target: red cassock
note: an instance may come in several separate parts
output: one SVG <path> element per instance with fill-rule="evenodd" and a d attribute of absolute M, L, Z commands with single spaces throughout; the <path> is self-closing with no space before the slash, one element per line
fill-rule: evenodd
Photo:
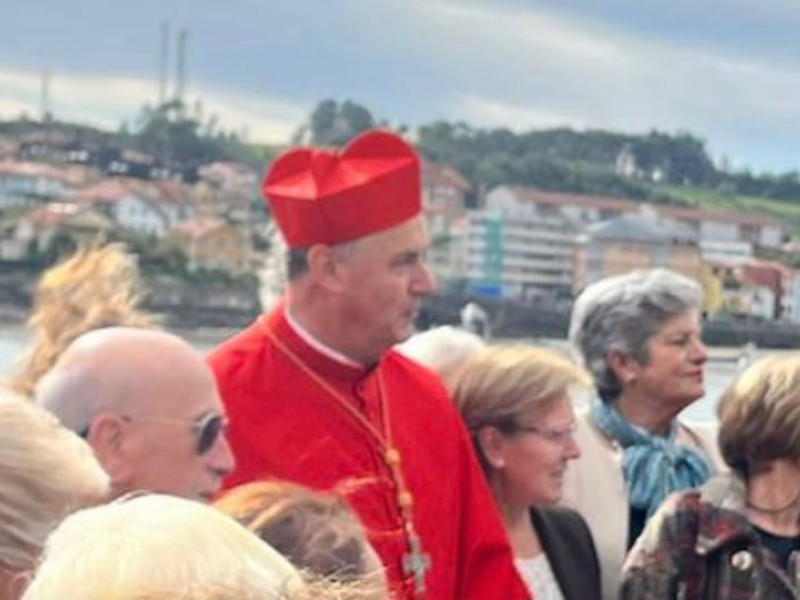
<path fill-rule="evenodd" d="M 409 552 L 409 539 L 404 529 L 396 479 L 384 458 L 386 448 L 338 402 L 347 399 L 380 432 L 387 423 L 394 446 L 399 450 L 405 484 L 413 497 L 413 524 L 430 563 L 425 575 L 425 600 L 524 600 L 531 596 L 518 576 L 495 505 L 471 449 L 471 442 L 438 377 L 391 350 L 373 370 L 347 366 L 310 347 L 291 327 L 281 307 L 221 345 L 209 356 L 230 420 L 229 438 L 237 463 L 235 472 L 226 480 L 226 488 L 263 477 L 286 479 L 317 489 L 334 490 L 344 495 L 362 519 L 370 540 L 385 565 L 397 599 L 416 599 L 414 578 L 403 573 L 403 559 Z M 279 347 L 283 346 L 321 377 L 340 396 L 338 401 Z"/>

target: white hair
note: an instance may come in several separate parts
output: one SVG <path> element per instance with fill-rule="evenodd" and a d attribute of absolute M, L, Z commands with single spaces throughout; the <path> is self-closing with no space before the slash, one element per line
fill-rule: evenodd
<path fill-rule="evenodd" d="M 81 438 L 61 426 L 53 415 L 4 389 L 0 389 L 0 564 L 13 569 L 23 569 L 31 567 L 40 553 L 48 534 L 70 512 L 103 500 L 109 492 L 109 478 L 95 458 L 91 449 Z"/>
<path fill-rule="evenodd" d="M 109 386 L 108 378 L 99 373 L 91 364 L 83 363 L 64 368 L 57 364 L 40 379 L 35 388 L 34 398 L 36 403 L 56 416 L 64 426 L 74 432 L 79 433 L 86 431 L 93 420 L 102 410 L 115 403 L 117 396 Z"/>
<path fill-rule="evenodd" d="M 148 494 L 81 511 L 64 520 L 47 542 L 42 561 L 22 600 L 130 600 L 134 599 L 239 600 L 277 600 L 292 596 L 303 588 L 300 575 L 290 563 L 272 548 L 231 518 L 203 504 L 166 495 Z"/>
<path fill-rule="evenodd" d="M 487 346 L 481 337 L 470 331 L 447 325 L 434 328 L 416 334 L 394 348 L 405 356 L 443 376 L 459 366 L 474 354 Z"/>
<path fill-rule="evenodd" d="M 165 364 L 186 357 L 204 365 L 202 357 L 193 347 L 179 337 L 165 331 L 124 327 L 110 327 L 84 333 L 70 344 L 50 371 L 41 378 L 36 386 L 34 397 L 36 403 L 56 415 L 63 425 L 74 432 L 84 433 L 100 413 L 107 410 L 118 412 L 139 399 L 140 382 L 147 383 L 158 372 L 163 377 Z M 182 376 L 180 371 L 174 377 Z"/>

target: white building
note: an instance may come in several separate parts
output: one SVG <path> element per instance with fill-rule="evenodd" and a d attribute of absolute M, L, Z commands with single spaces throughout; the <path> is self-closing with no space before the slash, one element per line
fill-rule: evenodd
<path fill-rule="evenodd" d="M 699 245 L 703 259 L 709 261 L 737 261 L 746 262 L 753 259 L 753 244 L 749 242 L 708 240 L 700 240 Z"/>
<path fill-rule="evenodd" d="M 167 215 L 156 205 L 151 201 L 134 194 L 130 193 L 121 196 L 113 206 L 112 213 L 115 219 L 120 226 L 131 231 L 160 238 L 164 236 L 171 228 Z"/>
<path fill-rule="evenodd" d="M 576 233 L 573 227 L 562 217 L 543 217 L 519 211 L 513 212 L 496 209 L 468 211 L 468 223 L 466 269 L 468 289 L 472 294 L 519 299 L 532 299 L 538 297 L 553 298 L 567 296 L 571 294 Z"/>
<path fill-rule="evenodd" d="M 460 291 L 461 287 L 465 281 L 467 265 L 467 243 L 469 231 L 469 219 L 465 214 L 462 218 L 450 222 L 446 230 L 430 236 L 431 241 L 427 254 L 427 263 L 437 280 L 439 289 L 445 292 L 452 290 Z"/>
<path fill-rule="evenodd" d="M 73 187 L 71 179 L 67 173 L 49 165 L 36 163 L 11 161 L 2 161 L 0 165 L 0 209 L 16 206 L 28 206 L 33 204 L 61 199 L 72 191 Z"/>
<path fill-rule="evenodd" d="M 794 323 L 800 323 L 800 273 L 796 272 L 791 272 L 786 280 L 787 290 L 782 307 L 784 319 Z"/>
<path fill-rule="evenodd" d="M 783 233 L 780 223 L 771 217 L 735 211 L 723 211 L 665 205 L 657 207 L 661 220 L 667 223 L 680 224 L 687 226 L 694 230 L 701 241 L 736 242 L 743 242 L 755 245 L 773 248 L 779 248 L 783 241 Z"/>
<path fill-rule="evenodd" d="M 529 216 L 533 215 L 562 217 L 576 224 L 587 224 L 601 221 L 631 212 L 638 212 L 640 205 L 629 200 L 583 195 L 547 192 L 531 188 L 500 186 L 489 192 L 486 197 L 485 208 L 499 210 L 509 214 Z"/>
<path fill-rule="evenodd" d="M 698 241 L 739 242 L 774 248 L 779 248 L 782 242 L 783 233 L 780 223 L 771 217 L 738 211 L 723 211 L 659 204 L 646 204 L 624 199 L 565 193 L 545 192 L 532 188 L 501 186 L 488 193 L 486 200 L 487 207 L 503 206 L 504 210 L 521 211 L 526 214 L 559 215 L 574 222 L 586 225 L 644 209 L 656 211 L 658 222 L 673 227 L 680 227 L 692 232 Z"/>
<path fill-rule="evenodd" d="M 181 222 L 195 216 L 195 211 L 189 199 L 183 195 L 180 185 L 173 182 L 140 182 L 121 179 L 109 179 L 79 191 L 75 196 L 76 201 L 89 204 L 115 220 L 121 228 L 141 234 L 161 238 L 171 231 Z"/>

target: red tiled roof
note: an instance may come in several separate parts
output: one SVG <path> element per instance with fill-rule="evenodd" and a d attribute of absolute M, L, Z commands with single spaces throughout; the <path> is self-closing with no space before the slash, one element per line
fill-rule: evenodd
<path fill-rule="evenodd" d="M 181 182 L 170 180 L 144 181 L 134 179 L 130 179 L 125 181 L 129 189 L 153 202 L 157 204 L 181 204 L 187 201 L 189 194 L 188 188 Z"/>
<path fill-rule="evenodd" d="M 240 163 L 229 161 L 219 161 L 204 166 L 200 170 L 201 177 L 224 179 L 239 178 L 243 177 L 250 178 L 258 178 L 258 173 L 248 166 Z"/>
<path fill-rule="evenodd" d="M 742 279 L 751 284 L 768 288 L 773 291 L 776 295 L 781 295 L 783 288 L 783 278 L 788 276 L 792 273 L 788 268 L 781 264 L 776 262 L 755 260 L 747 263 L 741 266 Z"/>
<path fill-rule="evenodd" d="M 599 196 L 542 191 L 534 188 L 516 187 L 510 187 L 506 188 L 521 201 L 525 201 L 540 204 L 565 206 L 574 205 L 603 210 L 609 210 L 619 212 L 631 212 L 639 209 L 640 204 L 629 200 Z"/>
<path fill-rule="evenodd" d="M 132 193 L 127 185 L 120 180 L 114 179 L 107 179 L 81 189 L 75 195 L 76 200 L 94 203 L 110 203 L 115 202 Z"/>
<path fill-rule="evenodd" d="M 15 161 L 16 160 L 7 160 L 5 161 L 0 161 L 0 174 L 5 173 L 9 173 L 23 176 L 49 178 L 70 185 L 74 185 L 75 177 L 68 172 L 55 166 L 43 163 Z"/>
<path fill-rule="evenodd" d="M 621 212 L 637 211 L 643 205 L 651 206 L 660 216 L 687 221 L 712 221 L 734 223 L 748 225 L 773 226 L 779 227 L 780 223 L 774 218 L 762 215 L 737 211 L 727 211 L 659 204 L 648 204 L 625 199 L 598 196 L 542 191 L 534 188 L 516 187 L 510 186 L 506 188 L 520 200 L 540 204 L 558 205 L 562 206 L 575 205 L 602 210 Z"/>
<path fill-rule="evenodd" d="M 198 217 L 183 221 L 176 226 L 175 230 L 177 234 L 191 238 L 199 238 L 220 227 L 225 225 L 224 221 L 218 218 L 212 217 Z"/>
<path fill-rule="evenodd" d="M 27 213 L 27 218 L 36 230 L 49 229 L 60 226 L 67 222 L 74 226 L 103 230 L 114 228 L 110 219 L 84 206 L 73 203 L 66 202 L 64 203 L 50 203 L 33 209 Z"/>
<path fill-rule="evenodd" d="M 51 227 L 59 224 L 66 218 L 76 214 L 80 211 L 80 207 L 74 203 L 48 203 L 46 205 L 34 208 L 26 215 L 35 228 L 40 228 Z"/>
<path fill-rule="evenodd" d="M 426 161 L 422 161 L 422 177 L 426 185 L 433 185 L 453 186 L 464 192 L 469 191 L 472 186 L 462 174 L 452 167 Z"/>

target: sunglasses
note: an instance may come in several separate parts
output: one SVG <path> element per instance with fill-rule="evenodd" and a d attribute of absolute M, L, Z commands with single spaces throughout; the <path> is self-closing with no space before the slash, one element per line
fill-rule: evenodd
<path fill-rule="evenodd" d="M 222 434 L 226 433 L 228 426 L 228 421 L 225 416 L 215 413 L 207 413 L 198 418 L 194 419 L 169 418 L 165 417 L 154 417 L 142 415 L 123 415 L 122 419 L 126 421 L 143 421 L 167 423 L 182 423 L 191 422 L 193 431 L 197 438 L 196 453 L 202 455 L 208 452 L 214 445 Z M 84 438 L 88 435 L 88 427 L 81 433 Z"/>

